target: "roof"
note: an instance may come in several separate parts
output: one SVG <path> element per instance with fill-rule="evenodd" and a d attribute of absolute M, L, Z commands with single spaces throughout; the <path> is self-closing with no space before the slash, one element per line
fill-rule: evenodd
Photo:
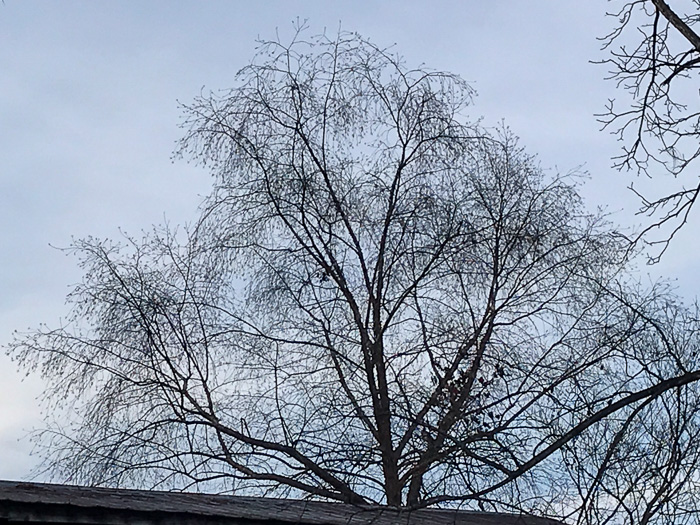
<path fill-rule="evenodd" d="M 287 524 L 306 525 L 562 525 L 559 521 L 524 515 L 463 511 L 443 509 L 399 510 L 390 507 L 295 500 L 186 493 L 79 487 L 79 486 L 0 481 L 0 523 L 18 521 L 39 523 L 126 524 L 192 524 L 283 525 Z"/>

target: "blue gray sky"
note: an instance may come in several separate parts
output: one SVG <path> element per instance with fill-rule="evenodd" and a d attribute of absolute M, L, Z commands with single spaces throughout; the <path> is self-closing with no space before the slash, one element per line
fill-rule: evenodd
<path fill-rule="evenodd" d="M 483 116 L 486 125 L 497 125 L 503 118 L 530 153 L 537 154 L 543 167 L 562 172 L 585 169 L 591 176 L 583 191 L 591 208 L 605 207 L 615 221 L 630 227 L 640 220 L 634 216 L 636 201 L 626 187 L 634 177 L 610 169 L 610 158 L 619 146 L 611 135 L 601 130 L 593 114 L 601 111 L 607 99 L 617 95 L 612 84 L 604 81 L 606 68 L 588 62 L 604 56 L 596 39 L 612 29 L 614 21 L 603 14 L 617 3 L 604 0 L 431 0 L 282 1 L 192 0 L 4 0 L 0 14 L 0 346 L 9 342 L 15 329 L 22 331 L 43 323 L 56 327 L 65 314 L 64 295 L 82 278 L 75 259 L 61 251 L 75 236 L 118 237 L 121 231 L 135 234 L 167 219 L 173 225 L 194 220 L 200 200 L 210 189 L 210 174 L 182 161 L 171 162 L 181 114 L 177 101 L 189 102 L 202 91 L 232 87 L 236 71 L 253 57 L 257 39 L 291 36 L 294 19 L 307 20 L 312 32 L 356 31 L 381 46 L 394 45 L 410 64 L 450 71 L 470 81 L 479 94 L 471 111 L 474 118 Z M 0 479 L 25 479 L 36 462 L 27 433 L 41 426 L 40 381 L 32 376 L 26 378 L 4 354 L 0 354 Z M 700 209 L 660 263 L 651 269 L 640 266 L 640 277 L 664 275 L 677 280 L 684 296 L 690 301 L 700 292 L 700 281 L 692 272 L 699 255 L 690 233 L 700 224 Z"/>

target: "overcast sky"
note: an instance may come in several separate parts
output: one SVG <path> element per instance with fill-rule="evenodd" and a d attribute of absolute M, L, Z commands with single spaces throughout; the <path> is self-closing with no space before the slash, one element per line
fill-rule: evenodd
<path fill-rule="evenodd" d="M 120 230 L 134 234 L 164 220 L 176 224 L 194 220 L 200 200 L 211 186 L 209 173 L 180 161 L 171 162 L 172 149 L 180 134 L 178 100 L 187 104 L 202 90 L 232 87 L 235 72 L 253 57 L 257 38 L 291 35 L 294 19 L 308 19 L 312 32 L 354 30 L 381 46 L 394 45 L 410 64 L 450 71 L 468 80 L 479 93 L 471 113 L 491 126 L 503 119 L 546 168 L 566 172 L 581 166 L 591 174 L 583 191 L 591 208 L 604 206 L 620 224 L 633 226 L 635 200 L 626 188 L 633 176 L 612 171 L 609 160 L 619 146 L 609 134 L 600 131 L 594 116 L 611 96 L 625 96 L 604 80 L 606 69 L 588 62 L 603 56 L 597 38 L 611 29 L 613 20 L 603 15 L 612 5 L 605 0 L 306 1 L 162 0 L 5 0 L 0 10 L 0 346 L 11 340 L 13 330 L 24 330 L 42 323 L 56 327 L 66 312 L 64 295 L 82 278 L 75 259 L 56 248 L 68 246 L 74 236 L 118 237 Z M 41 426 L 39 402 L 41 383 L 34 377 L 25 378 L 2 352 L 0 359 L 0 479 L 26 479 L 36 462 L 26 433 Z M 640 268 L 640 274 L 675 278 L 688 301 L 698 295 L 700 284 L 693 270 L 699 255 L 691 234 L 700 222 L 700 209 L 659 266 Z"/>

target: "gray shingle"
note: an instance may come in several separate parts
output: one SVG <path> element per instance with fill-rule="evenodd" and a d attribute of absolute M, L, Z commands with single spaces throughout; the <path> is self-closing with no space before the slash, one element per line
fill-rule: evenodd
<path fill-rule="evenodd" d="M 380 506 L 361 506 L 346 504 L 295 500 L 152 491 L 94 488 L 63 485 L 0 481 L 0 524 L 4 520 L 43 523 L 156 524 L 211 524 L 272 525 L 296 524 L 303 525 L 561 525 L 557 520 L 522 515 L 475 512 L 440 509 L 424 509 L 408 512 Z"/>

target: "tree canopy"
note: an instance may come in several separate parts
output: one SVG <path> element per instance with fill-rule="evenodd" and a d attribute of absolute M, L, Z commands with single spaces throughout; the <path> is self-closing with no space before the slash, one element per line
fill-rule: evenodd
<path fill-rule="evenodd" d="M 698 108 L 698 72 L 700 68 L 700 37 L 695 29 L 700 17 L 700 1 L 674 2 L 670 5 L 663 0 L 634 0 L 625 2 L 610 15 L 617 19 L 617 26 L 601 40 L 609 56 L 601 62 L 610 68 L 610 79 L 628 94 L 620 100 L 610 99 L 606 110 L 600 117 L 602 123 L 616 135 L 622 144 L 622 152 L 614 159 L 616 168 L 633 170 L 646 176 L 657 178 L 670 175 L 662 191 L 656 194 L 637 192 L 643 203 L 639 212 L 651 218 L 637 238 L 658 249 L 650 258 L 657 262 L 679 229 L 686 223 L 700 192 L 700 180 L 687 180 L 695 176 L 693 169 L 700 154 L 700 112 Z"/>
<path fill-rule="evenodd" d="M 473 89 L 455 75 L 406 66 L 399 56 L 353 34 L 310 38 L 302 30 L 290 44 L 266 42 L 231 90 L 202 96 L 187 107 L 180 153 L 210 168 L 215 182 L 197 223 L 177 232 L 161 227 L 147 235 L 118 242 L 84 239 L 74 244 L 86 273 L 69 298 L 72 310 L 64 325 L 19 336 L 10 351 L 28 367 L 37 366 L 48 381 L 47 400 L 60 416 L 38 437 L 47 450 L 47 464 L 57 478 L 90 484 L 193 488 L 417 507 L 441 504 L 578 517 L 582 522 L 690 520 L 697 508 L 696 487 L 700 449 L 696 311 L 683 306 L 665 285 L 640 286 L 630 275 L 628 242 L 600 215 L 587 212 L 578 196 L 575 177 L 546 174 L 507 130 L 487 130 L 468 117 Z"/>

